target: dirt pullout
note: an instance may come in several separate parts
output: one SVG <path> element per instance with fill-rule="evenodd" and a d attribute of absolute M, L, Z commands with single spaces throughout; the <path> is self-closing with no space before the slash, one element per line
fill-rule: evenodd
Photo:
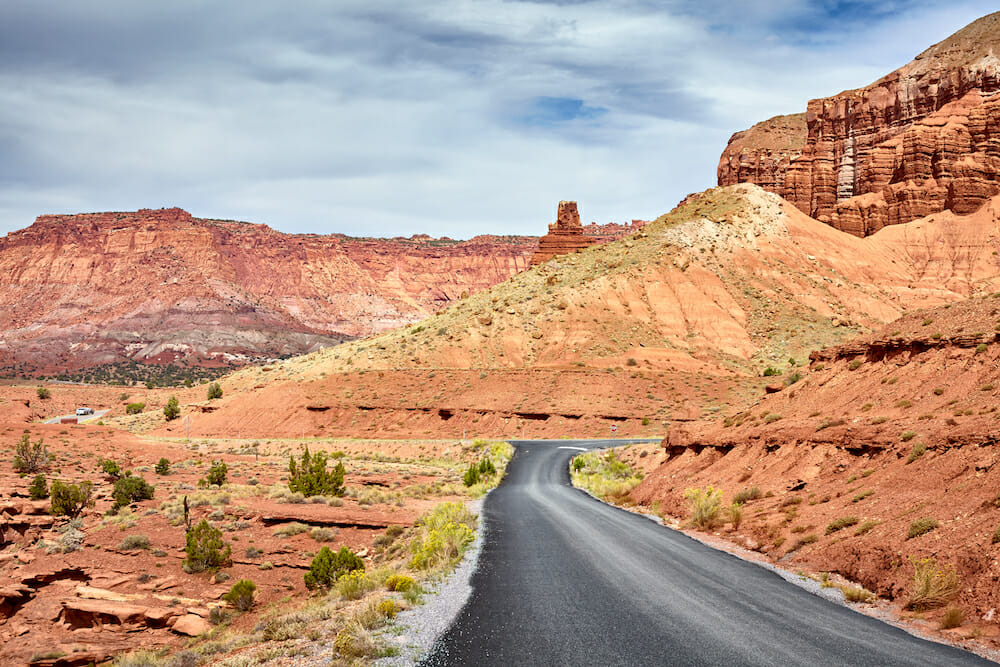
<path fill-rule="evenodd" d="M 954 566 L 962 584 L 952 603 L 965 611 L 965 623 L 951 634 L 1000 635 L 996 614 L 1000 606 L 1000 545 L 994 537 L 1000 525 L 1000 467 L 998 398 L 1000 394 L 1000 299 L 1000 294 L 911 313 L 871 335 L 812 355 L 812 363 L 801 380 L 767 397 L 751 408 L 708 421 L 674 425 L 654 455 L 634 459 L 648 474 L 632 495 L 635 501 L 681 518 L 690 516 L 684 490 L 711 485 L 723 490 L 726 505 L 741 491 L 758 488 L 762 497 L 746 502 L 738 529 L 729 524 L 722 534 L 789 567 L 835 572 L 903 606 L 910 599 L 915 559 L 935 558 L 941 566 Z M 935 628 L 944 607 L 918 615 Z"/>

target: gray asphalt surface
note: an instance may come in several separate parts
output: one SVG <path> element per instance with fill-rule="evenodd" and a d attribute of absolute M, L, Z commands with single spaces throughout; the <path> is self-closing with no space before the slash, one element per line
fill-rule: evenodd
<path fill-rule="evenodd" d="M 94 414 L 82 416 L 78 416 L 74 413 L 58 416 L 45 421 L 46 424 L 59 424 L 63 418 L 77 418 L 80 423 L 99 419 L 109 412 L 109 410 L 98 410 Z"/>
<path fill-rule="evenodd" d="M 567 462 L 578 452 L 565 447 L 599 448 L 611 444 L 606 441 L 520 441 L 503 484 L 489 495 L 484 505 L 485 539 L 470 598 L 452 626 L 439 639 L 421 665 L 977 665 L 996 664 L 964 651 L 911 636 L 904 631 L 821 598 L 787 582 L 769 570 L 713 549 L 642 517 L 601 503 L 570 485 Z"/>

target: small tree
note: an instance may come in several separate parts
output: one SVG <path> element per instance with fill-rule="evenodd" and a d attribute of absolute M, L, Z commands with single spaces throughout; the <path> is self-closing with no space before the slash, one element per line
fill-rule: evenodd
<path fill-rule="evenodd" d="M 155 466 L 155 470 L 156 474 L 163 476 L 164 475 L 168 475 L 170 471 L 170 462 L 166 457 L 162 457 Z"/>
<path fill-rule="evenodd" d="M 344 483 L 345 470 L 342 462 L 338 462 L 331 470 L 327 470 L 327 455 L 324 451 L 311 455 L 307 446 L 301 456 L 300 461 L 297 465 L 293 454 L 289 457 L 289 480 L 288 485 L 290 490 L 308 496 L 322 495 L 327 496 L 343 496 L 345 492 Z"/>
<path fill-rule="evenodd" d="M 312 561 L 309 570 L 304 576 L 304 582 L 307 588 L 311 590 L 317 588 L 328 589 L 342 576 L 352 571 L 365 569 L 363 560 L 344 545 L 335 555 L 329 547 L 324 546 Z"/>
<path fill-rule="evenodd" d="M 116 461 L 109 459 L 101 459 L 100 462 L 102 472 L 116 480 L 120 479 L 122 476 L 122 472 L 120 466 Z"/>
<path fill-rule="evenodd" d="M 223 395 L 223 391 L 220 384 L 217 382 L 212 382 L 208 385 L 207 392 L 207 396 L 208 400 L 213 400 L 221 398 Z"/>
<path fill-rule="evenodd" d="M 468 487 L 474 486 L 476 484 L 480 482 L 480 471 L 479 467 L 476 463 L 472 463 L 464 474 L 463 479 L 464 485 Z"/>
<path fill-rule="evenodd" d="M 64 515 L 73 518 L 77 517 L 85 507 L 93 507 L 94 501 L 92 497 L 93 489 L 93 484 L 87 480 L 78 485 L 65 483 L 57 480 L 53 482 L 50 491 L 50 515 Z"/>
<path fill-rule="evenodd" d="M 26 474 L 37 473 L 48 467 L 49 457 L 47 450 L 43 443 L 43 439 L 39 438 L 37 442 L 31 443 L 28 434 L 24 433 L 15 448 L 15 453 L 13 464 L 15 472 Z"/>
<path fill-rule="evenodd" d="M 39 474 L 34 477 L 29 489 L 29 494 L 32 500 L 42 500 L 49 497 L 49 491 L 46 479 L 44 474 Z"/>
<path fill-rule="evenodd" d="M 178 400 L 175 396 L 171 396 L 168 400 L 163 410 L 165 416 L 167 421 L 175 420 L 179 416 L 180 412 L 179 404 Z"/>
<path fill-rule="evenodd" d="M 234 584 L 231 588 L 230 591 L 223 595 L 223 599 L 231 604 L 240 611 L 249 611 L 252 607 L 254 603 L 254 595 L 257 588 L 252 580 L 244 579 Z"/>
<path fill-rule="evenodd" d="M 145 407 L 145 403 L 139 402 L 135 402 L 133 403 L 129 403 L 126 407 L 126 413 L 130 415 L 138 414 L 142 413 Z"/>
<path fill-rule="evenodd" d="M 43 400 L 50 398 L 51 394 L 50 390 L 46 387 L 42 386 L 38 386 L 36 391 L 38 398 Z"/>
<path fill-rule="evenodd" d="M 186 557 L 182 564 L 186 571 L 194 573 L 225 566 L 231 563 L 231 546 L 222 539 L 222 531 L 213 527 L 203 518 L 196 526 L 187 533 L 185 550 Z"/>
<path fill-rule="evenodd" d="M 141 500 L 153 498 L 155 489 L 142 478 L 138 477 L 132 477 L 130 472 L 124 476 L 115 481 L 112 494 L 114 501 L 113 509 L 117 510 L 133 502 Z"/>
<path fill-rule="evenodd" d="M 228 467 L 223 461 L 213 461 L 206 476 L 208 484 L 212 485 L 221 486 L 226 483 Z"/>

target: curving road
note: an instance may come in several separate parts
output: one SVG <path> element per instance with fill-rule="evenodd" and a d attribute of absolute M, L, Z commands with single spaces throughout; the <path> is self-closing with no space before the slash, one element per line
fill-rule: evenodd
<path fill-rule="evenodd" d="M 994 664 L 973 654 L 914 637 L 901 630 L 821 598 L 787 582 L 769 570 L 708 547 L 642 517 L 598 502 L 570 485 L 567 462 L 578 452 L 568 447 L 596 448 L 610 445 L 608 441 L 519 441 L 504 483 L 488 496 L 484 506 L 485 540 L 467 604 L 421 664 L 429 666 L 460 665 L 970 665 Z"/>

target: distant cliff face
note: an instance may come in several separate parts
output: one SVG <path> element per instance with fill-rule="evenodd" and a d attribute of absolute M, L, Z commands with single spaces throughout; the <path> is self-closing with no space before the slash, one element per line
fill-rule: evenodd
<path fill-rule="evenodd" d="M 947 209 L 959 214 L 973 212 L 1000 190 L 1000 143 L 996 142 L 1000 125 L 1000 60 L 993 53 L 1000 53 L 1000 12 L 981 19 L 917 56 L 915 60 L 869 86 L 809 102 L 804 119 L 800 115 L 774 118 L 733 136 L 719 161 L 718 178 L 720 186 L 750 181 L 780 195 L 811 216 L 844 231 L 864 237 L 886 226 L 906 222 Z"/>
<path fill-rule="evenodd" d="M 383 239 L 284 234 L 259 224 L 196 218 L 177 208 L 123 212 L 40 216 L 32 226 L 0 238 L 0 373 L 37 375 L 125 362 L 203 366 L 232 366 L 263 359 L 303 353 L 352 338 L 370 335 L 423 319 L 456 300 L 502 282 L 526 268 L 539 240 L 533 236 L 479 236 L 465 242 L 427 237 Z M 629 226 L 600 226 L 600 241 L 611 240 L 633 230 Z"/>
<path fill-rule="evenodd" d="M 526 268 L 538 240 L 531 237 L 479 237 L 463 242 L 429 239 L 356 239 L 339 236 L 285 235 L 263 225 L 198 219 L 177 208 L 123 213 L 106 213 L 39 217 L 31 227 L 0 238 L 0 368 L 7 372 L 39 373 L 126 361 L 219 365 L 305 352 L 349 338 L 386 330 L 427 316 L 452 301 L 495 284 Z"/>

